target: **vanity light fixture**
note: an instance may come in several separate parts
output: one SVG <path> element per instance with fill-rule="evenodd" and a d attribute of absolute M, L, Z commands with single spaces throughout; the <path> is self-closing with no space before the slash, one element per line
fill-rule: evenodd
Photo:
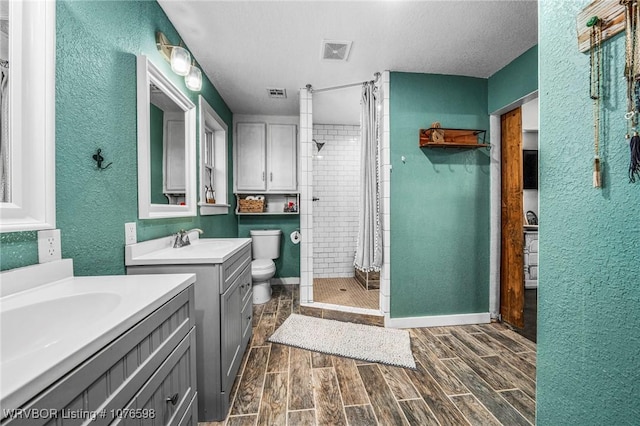
<path fill-rule="evenodd" d="M 179 75 L 184 76 L 188 75 L 191 65 L 191 57 L 189 53 L 185 48 L 178 46 L 173 46 L 171 53 L 171 67 L 174 72 Z"/>
<path fill-rule="evenodd" d="M 187 49 L 179 45 L 171 45 L 168 39 L 162 32 L 158 31 L 156 34 L 156 44 L 159 51 L 166 60 L 170 62 L 172 71 L 181 76 L 185 76 L 185 83 L 188 88 L 193 91 L 197 91 L 201 90 L 202 84 L 202 74 L 200 69 L 195 66 L 195 61 L 192 61 L 192 57 Z"/>
<path fill-rule="evenodd" d="M 193 64 L 190 68 L 189 72 L 185 77 L 185 83 L 188 88 L 193 91 L 200 91 L 202 87 L 202 74 L 200 69 Z"/>

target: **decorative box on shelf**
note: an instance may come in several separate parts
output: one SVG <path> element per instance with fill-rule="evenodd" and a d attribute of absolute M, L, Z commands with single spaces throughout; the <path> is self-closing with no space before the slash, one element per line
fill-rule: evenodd
<path fill-rule="evenodd" d="M 486 130 L 468 129 L 430 128 L 428 129 L 420 129 L 419 138 L 419 147 L 426 147 L 453 148 L 470 148 L 489 147 L 490 145 L 485 143 Z"/>
<path fill-rule="evenodd" d="M 262 213 L 265 211 L 266 205 L 264 196 L 246 196 L 243 198 L 238 198 L 238 213 Z"/>

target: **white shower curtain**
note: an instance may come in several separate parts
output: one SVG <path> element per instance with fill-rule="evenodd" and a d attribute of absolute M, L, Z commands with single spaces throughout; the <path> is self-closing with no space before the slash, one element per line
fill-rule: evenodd
<path fill-rule="evenodd" d="M 4 64 L 0 66 L 0 202 L 9 202 L 11 201 L 9 164 L 10 166 L 9 139 L 9 100 L 8 85 L 9 69 Z"/>
<path fill-rule="evenodd" d="M 359 223 L 358 240 L 355 255 L 354 266 L 365 272 L 380 271 L 382 263 L 382 232 L 380 220 L 380 193 L 378 160 L 379 156 L 379 119 L 377 104 L 378 91 L 373 82 L 368 82 L 363 84 L 361 103 L 361 166 Z"/>

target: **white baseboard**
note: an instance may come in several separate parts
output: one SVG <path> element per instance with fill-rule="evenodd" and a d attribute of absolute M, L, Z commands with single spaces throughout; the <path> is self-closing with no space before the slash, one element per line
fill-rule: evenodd
<path fill-rule="evenodd" d="M 282 278 L 272 278 L 271 280 L 271 284 L 274 285 L 300 285 L 300 277 L 284 277 Z"/>
<path fill-rule="evenodd" d="M 384 316 L 379 310 L 364 308 L 353 307 L 319 302 L 308 302 L 306 303 L 302 303 L 299 305 L 313 308 L 344 312 L 374 316 Z"/>
<path fill-rule="evenodd" d="M 481 324 L 490 323 L 490 312 L 484 313 L 462 314 L 418 317 L 394 318 L 390 318 L 388 313 L 385 316 L 385 327 L 394 328 L 418 328 L 423 327 L 446 326 L 477 324 Z"/>

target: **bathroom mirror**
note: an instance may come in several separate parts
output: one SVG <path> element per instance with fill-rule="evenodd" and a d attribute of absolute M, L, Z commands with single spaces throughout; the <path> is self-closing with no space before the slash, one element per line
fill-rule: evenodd
<path fill-rule="evenodd" d="M 137 59 L 138 144 L 138 185 L 139 219 L 145 219 L 196 216 L 195 136 L 195 105 L 144 55 L 139 55 Z"/>
<path fill-rule="evenodd" d="M 55 2 L 45 0 L 23 1 L 0 0 L 0 232 L 14 232 L 55 228 L 55 6 Z"/>

